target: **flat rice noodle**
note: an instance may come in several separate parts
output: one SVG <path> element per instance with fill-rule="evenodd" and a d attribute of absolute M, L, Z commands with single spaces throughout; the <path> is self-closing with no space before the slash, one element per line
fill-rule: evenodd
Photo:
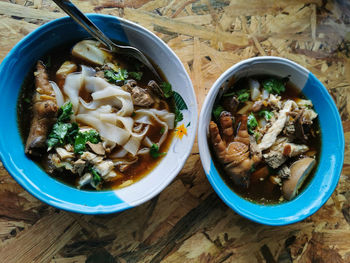
<path fill-rule="evenodd" d="M 96 117 L 91 114 L 80 114 L 76 116 L 77 121 L 79 121 L 88 125 L 96 129 L 99 133 L 102 138 L 105 138 L 110 141 L 113 142 L 117 143 L 119 145 L 124 145 L 128 140 L 130 136 L 130 133 L 116 126 L 106 122 L 103 122 Z"/>
<path fill-rule="evenodd" d="M 50 83 L 53 90 L 55 94 L 56 102 L 58 107 L 61 107 L 64 103 L 64 98 L 62 93 L 60 89 L 55 82 L 51 81 L 48 82 Z"/>
<path fill-rule="evenodd" d="M 111 97 L 121 96 L 132 99 L 130 93 L 127 92 L 121 89 L 116 86 L 108 85 L 110 86 L 106 86 L 104 89 L 97 91 L 93 92 L 91 95 L 94 100 L 98 100 Z"/>
<path fill-rule="evenodd" d="M 144 109 L 140 109 L 134 112 L 137 114 L 138 113 L 142 113 L 146 115 L 152 116 L 154 119 L 156 121 L 162 126 L 164 127 L 164 132 L 159 140 L 158 145 L 161 146 L 163 142 L 164 142 L 167 137 L 168 131 L 169 129 L 167 123 L 159 119 L 156 115 L 152 110 Z"/>
<path fill-rule="evenodd" d="M 127 151 L 123 148 L 118 151 L 114 152 L 107 157 L 111 159 L 117 158 L 121 158 L 125 157 L 128 153 L 128 151 Z"/>
<path fill-rule="evenodd" d="M 79 91 L 82 85 L 83 81 L 82 74 L 78 73 L 70 73 L 66 78 L 63 90 L 64 90 L 64 93 L 68 96 L 69 100 L 72 104 L 74 114 L 75 113 L 77 113 L 79 106 Z"/>

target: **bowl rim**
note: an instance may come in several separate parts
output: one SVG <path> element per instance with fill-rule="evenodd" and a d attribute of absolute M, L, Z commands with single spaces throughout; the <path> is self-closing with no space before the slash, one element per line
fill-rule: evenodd
<path fill-rule="evenodd" d="M 152 32 L 146 28 L 129 20 L 111 15 L 90 13 L 92 14 L 85 14 L 95 23 L 94 19 L 110 19 L 118 22 L 123 25 L 123 24 L 129 28 L 136 28 L 140 31 L 148 35 L 154 40 L 159 41 L 166 52 L 172 55 L 176 63 L 180 65 L 183 70 L 186 80 L 189 84 L 190 93 L 192 97 L 190 102 L 194 105 L 191 108 L 191 119 L 193 132 L 189 140 L 189 146 L 183 154 L 184 157 L 183 162 L 178 165 L 157 187 L 151 194 L 138 199 L 130 205 L 130 204 L 122 200 L 122 202 L 114 205 L 104 205 L 92 206 L 73 203 L 64 201 L 63 203 L 59 202 L 53 197 L 45 195 L 41 190 L 23 177 L 17 167 L 10 162 L 3 152 L 2 145 L 0 142 L 0 159 L 8 173 L 28 192 L 33 196 L 43 202 L 52 206 L 66 211 L 85 214 L 108 214 L 122 211 L 126 209 L 132 208 L 148 201 L 165 189 L 176 177 L 182 169 L 185 164 L 188 157 L 191 154 L 197 132 L 198 116 L 198 106 L 193 85 L 189 76 L 181 61 L 172 49 L 162 40 Z M 75 23 L 69 16 L 65 16 L 50 21 L 40 26 L 22 38 L 9 52 L 2 61 L 0 65 L 0 71 L 8 62 L 15 52 L 29 40 L 35 37 L 36 34 L 40 32 L 49 32 L 56 23 L 61 23 L 65 22 L 67 25 Z M 116 195 L 116 200 L 120 198 L 113 192 L 118 190 L 92 191 L 79 190 L 70 186 L 66 186 L 80 192 L 87 192 L 97 196 L 106 194 L 106 195 L 110 194 Z M 51 179 L 57 181 L 57 180 L 47 176 Z M 64 185 L 66 184 L 59 182 Z"/>
<path fill-rule="evenodd" d="M 253 221 L 262 224 L 274 226 L 288 225 L 302 220 L 310 216 L 320 209 L 333 193 L 340 179 L 344 158 L 345 141 L 341 119 L 336 106 L 333 100 L 324 85 L 308 70 L 304 67 L 288 59 L 274 56 L 261 56 L 243 60 L 232 66 L 223 73 L 220 76 L 213 84 L 202 106 L 199 118 L 198 137 L 198 142 L 200 157 L 203 167 L 209 167 L 209 172 L 204 168 L 207 178 L 217 194 L 228 206 L 240 215 Z M 309 76 L 311 75 L 317 83 L 318 87 L 329 103 L 330 109 L 333 113 L 336 112 L 336 116 L 337 130 L 341 129 L 339 142 L 341 150 L 334 176 L 328 191 L 319 203 L 313 205 L 309 211 L 305 214 L 300 214 L 291 219 L 282 218 L 279 220 L 271 220 L 261 217 L 256 217 L 255 215 L 233 203 L 220 188 L 215 181 L 217 179 L 223 182 L 228 187 L 221 177 L 214 164 L 210 156 L 209 164 L 203 154 L 211 154 L 207 146 L 207 126 L 204 122 L 205 117 L 209 111 L 205 111 L 204 109 L 208 108 L 211 103 L 215 101 L 217 95 L 222 84 L 228 79 L 239 72 L 241 65 L 253 63 L 257 61 L 261 63 L 272 61 L 277 64 L 282 62 L 291 67 L 295 67 L 303 73 L 307 74 Z M 281 204 L 271 205 L 255 204 L 261 207 L 284 206 L 294 200 L 292 200 Z M 231 194 L 247 202 L 254 204 L 237 194 L 230 188 Z M 211 172 L 213 168 L 215 172 Z"/>

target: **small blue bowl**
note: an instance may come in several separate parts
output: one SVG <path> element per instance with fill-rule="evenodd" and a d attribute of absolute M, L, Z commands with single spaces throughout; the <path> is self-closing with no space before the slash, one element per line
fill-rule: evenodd
<path fill-rule="evenodd" d="M 102 214 L 116 212 L 144 203 L 162 191 L 179 173 L 191 151 L 195 139 L 197 122 L 197 108 L 194 90 L 190 79 L 184 67 L 173 51 L 160 39 L 150 31 L 134 23 L 111 16 L 94 14 L 88 17 L 111 38 L 138 48 L 151 58 L 155 64 L 160 67 L 175 91 L 182 97 L 186 105 L 186 109 L 182 110 L 184 120 L 178 125 L 192 123 L 187 129 L 187 135 L 180 139 L 174 138 L 166 155 L 152 172 L 140 180 L 125 188 L 107 191 L 89 191 L 79 190 L 58 181 L 48 175 L 24 154 L 24 147 L 20 135 L 17 120 L 17 102 L 20 90 L 25 78 L 37 61 L 54 48 L 67 44 L 73 44 L 83 39 L 90 38 L 87 32 L 70 18 L 66 17 L 54 20 L 40 27 L 21 40 L 11 51 L 3 61 L 0 66 L 0 157 L 6 169 L 22 187 L 38 199 L 58 208 L 74 212 L 89 214 Z"/>
<path fill-rule="evenodd" d="M 198 141 L 200 156 L 207 177 L 215 191 L 225 203 L 239 214 L 247 218 L 256 222 L 268 225 L 284 225 L 293 223 L 302 220 L 316 212 L 329 198 L 336 187 L 339 180 L 342 168 L 344 156 L 344 135 L 341 120 L 337 109 L 331 97 L 326 89 L 323 85 L 313 74 L 303 67 L 289 60 L 277 57 L 258 57 L 243 61 L 233 66 L 221 75 L 213 85 L 207 96 L 201 111 L 199 120 L 198 137 Z M 321 138 L 322 144 L 319 163 L 315 174 L 308 186 L 294 199 L 284 203 L 273 205 L 264 205 L 251 202 L 241 197 L 230 189 L 218 172 L 211 157 L 208 145 L 208 128 L 211 117 L 212 108 L 220 89 L 224 82 L 232 77 L 236 79 L 243 77 L 248 77 L 255 75 L 272 75 L 280 77 L 291 75 L 290 81 L 305 94 L 307 98 L 311 99 L 317 112 L 321 128 Z"/>

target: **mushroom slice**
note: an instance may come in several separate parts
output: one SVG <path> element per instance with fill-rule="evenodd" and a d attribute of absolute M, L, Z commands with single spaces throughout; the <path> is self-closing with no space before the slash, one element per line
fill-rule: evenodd
<path fill-rule="evenodd" d="M 302 185 L 305 180 L 312 170 L 316 163 L 315 159 L 307 157 L 302 159 L 301 159 L 293 163 L 290 168 L 290 175 L 289 179 L 284 181 L 282 187 L 283 196 L 288 200 L 289 200 L 293 199 L 296 195 L 299 189 Z"/>

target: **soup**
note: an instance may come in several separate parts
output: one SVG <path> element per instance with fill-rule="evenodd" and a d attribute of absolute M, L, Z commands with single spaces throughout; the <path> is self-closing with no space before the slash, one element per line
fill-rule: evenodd
<path fill-rule="evenodd" d="M 279 78 L 271 76 L 254 76 L 249 78 L 242 78 L 237 81 L 233 79 L 228 82 L 228 88 L 215 103 L 213 110 L 212 119 L 209 125 L 209 143 L 214 162 L 227 184 L 238 194 L 251 201 L 261 203 L 278 203 L 294 199 L 307 184 L 310 180 L 318 162 L 320 150 L 320 131 L 317 116 L 311 101 L 295 88 L 288 78 Z"/>
<path fill-rule="evenodd" d="M 127 57 L 117 56 L 107 51 L 98 41 L 84 40 L 75 44 L 54 50 L 37 63 L 23 85 L 18 104 L 18 114 L 19 126 L 25 145 L 25 153 L 36 162 L 51 176 L 79 188 L 96 190 L 125 187 L 135 182 L 150 172 L 160 161 L 170 146 L 179 112 L 176 108 L 172 94 L 171 85 L 164 80 L 158 80 L 144 65 Z"/>

